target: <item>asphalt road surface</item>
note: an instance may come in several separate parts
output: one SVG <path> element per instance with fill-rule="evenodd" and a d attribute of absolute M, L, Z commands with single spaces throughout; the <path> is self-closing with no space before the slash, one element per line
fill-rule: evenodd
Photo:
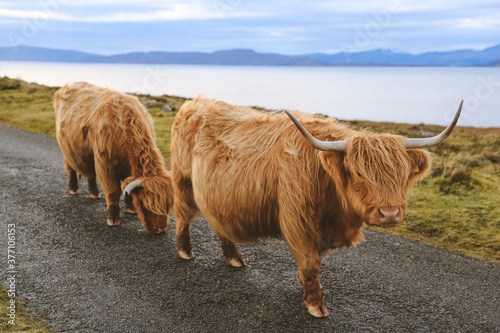
<path fill-rule="evenodd" d="M 295 261 L 283 241 L 273 240 L 251 246 L 239 246 L 249 265 L 241 270 L 228 266 L 222 256 L 217 237 L 201 216 L 191 229 L 195 258 L 190 261 L 179 259 L 176 250 L 173 218 L 166 233 L 159 235 L 149 234 L 135 215 L 125 215 L 122 203 L 122 226 L 107 227 L 105 199 L 90 200 L 86 183 L 81 184 L 79 196 L 68 195 L 61 153 L 55 139 L 18 130 L 0 125 L 0 230 L 3 283 L 7 287 L 7 224 L 16 224 L 16 290 L 21 301 L 31 309 L 34 316 L 61 332 L 431 332 L 500 332 L 500 266 L 464 257 L 404 239 L 366 230 L 366 240 L 356 248 L 344 249 L 324 258 L 320 276 L 330 316 L 323 319 L 312 318 L 302 302 L 302 294 Z"/>

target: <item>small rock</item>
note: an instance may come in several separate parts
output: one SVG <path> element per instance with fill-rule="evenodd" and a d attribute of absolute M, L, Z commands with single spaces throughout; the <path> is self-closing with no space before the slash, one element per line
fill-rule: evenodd
<path fill-rule="evenodd" d="M 144 102 L 143 103 L 144 106 L 148 107 L 152 107 L 154 104 L 155 102 L 156 104 L 156 100 L 152 99 L 154 100 L 148 100 Z"/>
<path fill-rule="evenodd" d="M 161 111 L 165 112 L 168 111 L 172 111 L 172 108 L 167 104 L 166 104 L 161 107 Z"/>

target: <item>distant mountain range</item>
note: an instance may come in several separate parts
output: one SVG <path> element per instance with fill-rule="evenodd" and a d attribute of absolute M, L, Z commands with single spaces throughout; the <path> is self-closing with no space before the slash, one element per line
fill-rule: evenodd
<path fill-rule="evenodd" d="M 364 65 L 368 66 L 372 65 L 407 66 L 492 66 L 500 64 L 500 44 L 480 51 L 468 49 L 445 52 L 430 52 L 419 54 L 412 54 L 408 53 L 394 52 L 388 49 L 380 49 L 355 53 L 340 53 L 329 55 L 320 53 L 308 55 L 309 58 L 320 60 L 331 64 L 340 65 L 345 65 L 349 63 L 359 65 Z"/>
<path fill-rule="evenodd" d="M 194 52 L 137 52 L 113 55 L 101 55 L 75 51 L 23 46 L 11 47 L 0 47 L 0 60 L 21 61 L 36 61 L 59 62 L 88 63 L 157 64 L 225 65 L 274 66 L 500 66 L 500 44 L 480 51 L 468 49 L 445 52 L 430 52 L 419 54 L 413 54 L 393 51 L 385 49 L 348 53 L 344 52 L 333 54 L 318 53 L 298 56 L 293 56 L 270 53 L 258 53 L 252 50 L 240 49 L 218 51 L 210 53 Z"/>

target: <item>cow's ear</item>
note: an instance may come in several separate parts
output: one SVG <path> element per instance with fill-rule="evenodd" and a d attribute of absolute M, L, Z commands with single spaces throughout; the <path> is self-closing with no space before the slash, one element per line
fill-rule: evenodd
<path fill-rule="evenodd" d="M 321 162 L 323 167 L 333 179 L 336 184 L 341 184 L 344 189 L 347 185 L 347 174 L 345 170 L 344 161 L 344 153 L 338 152 L 332 152 L 322 151 L 319 153 Z"/>
<path fill-rule="evenodd" d="M 347 194 L 347 189 L 349 182 L 349 175 L 346 169 L 344 159 L 345 161 L 345 153 L 339 152 L 320 151 L 319 154 L 322 166 L 327 172 L 330 176 L 335 185 L 335 187 L 338 197 L 341 202 L 342 206 L 347 210 L 349 206 L 349 202 Z"/>
<path fill-rule="evenodd" d="M 413 181 L 415 180 L 419 180 L 423 178 L 429 169 L 431 165 L 431 158 L 429 152 L 424 150 L 416 149 L 408 149 L 407 152 L 412 162 L 412 173 L 409 179 Z"/>

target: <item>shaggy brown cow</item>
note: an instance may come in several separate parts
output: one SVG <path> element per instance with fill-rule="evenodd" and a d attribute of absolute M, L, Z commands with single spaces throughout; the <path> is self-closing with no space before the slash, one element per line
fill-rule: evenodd
<path fill-rule="evenodd" d="M 322 317 L 328 314 L 322 294 L 318 275 L 322 256 L 334 249 L 354 245 L 363 239 L 362 227 L 364 222 L 377 225 L 393 225 L 403 221 L 406 209 L 406 194 L 413 182 L 423 177 L 430 164 L 429 154 L 425 151 L 411 148 L 429 146 L 442 141 L 451 131 L 456 121 L 440 136 L 428 139 L 408 139 L 395 135 L 353 131 L 331 119 L 320 119 L 296 113 L 300 120 L 315 137 L 326 142 L 316 140 L 293 118 L 306 136 L 306 140 L 284 113 L 267 114 L 233 106 L 223 102 L 197 98 L 184 104 L 175 119 L 172 131 L 171 153 L 172 159 L 172 177 L 175 190 L 174 209 L 176 216 L 176 236 L 179 255 L 186 260 L 193 257 L 188 226 L 197 212 L 202 212 L 220 239 L 223 253 L 230 265 L 240 267 L 246 264 L 234 243 L 252 243 L 268 237 L 284 238 L 296 259 L 308 311 L 314 316 Z"/>
<path fill-rule="evenodd" d="M 57 139 L 64 156 L 64 164 L 69 178 L 69 193 L 79 194 L 77 173 L 88 178 L 90 195 L 93 198 L 98 198 L 99 194 L 96 182 L 97 177 L 107 200 L 107 224 L 111 226 L 119 225 L 119 200 L 124 187 L 126 195 L 127 211 L 132 213 L 137 212 L 142 223 L 153 233 L 159 233 L 167 228 L 169 211 L 173 204 L 173 190 L 170 172 L 166 170 L 160 152 L 155 144 L 155 137 L 152 118 L 144 107 L 135 97 L 82 82 L 78 82 L 65 85 L 55 93 L 54 104 L 56 119 Z M 127 195 L 130 191 L 131 197 Z"/>

